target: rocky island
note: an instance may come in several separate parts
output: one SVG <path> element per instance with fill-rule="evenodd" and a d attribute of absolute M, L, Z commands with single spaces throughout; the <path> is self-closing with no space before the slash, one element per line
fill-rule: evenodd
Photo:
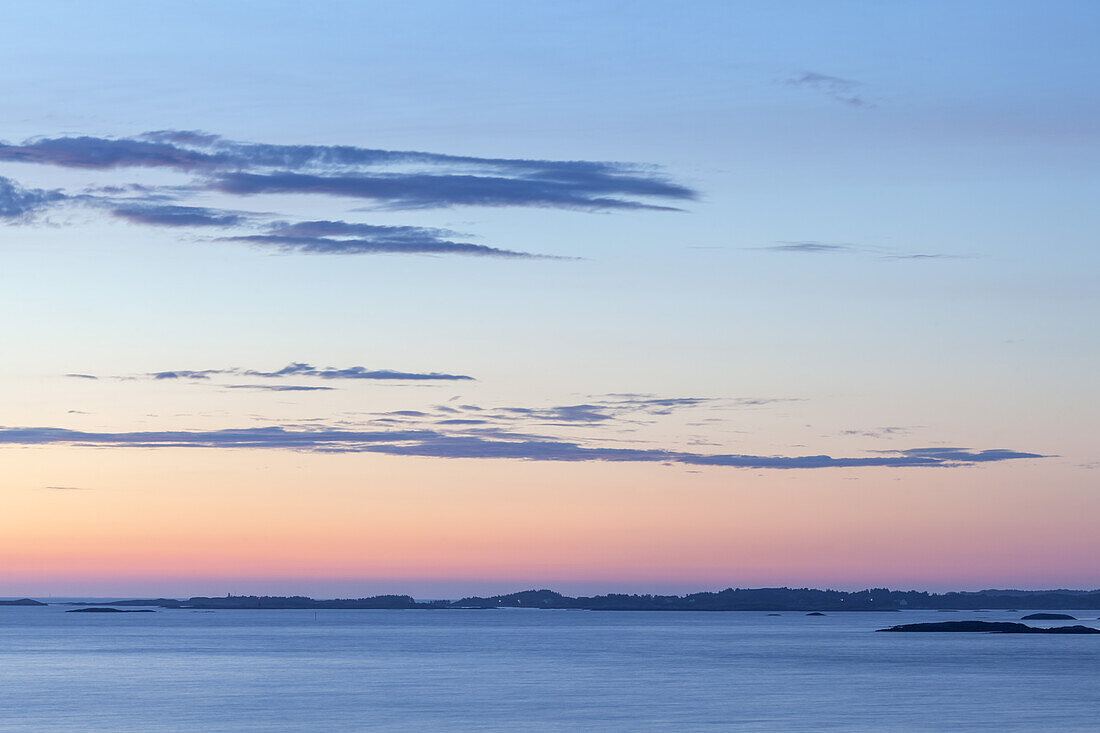
<path fill-rule="evenodd" d="M 884 632 L 934 632 L 989 633 L 1016 634 L 1100 634 L 1100 629 L 1079 625 L 1047 628 L 1033 627 L 1013 622 L 957 621 L 944 622 L 922 623 L 899 625 L 875 631 Z"/>
<path fill-rule="evenodd" d="M 27 598 L 24 598 L 16 600 L 0 600 L 0 606 L 45 606 L 48 604 Z"/>

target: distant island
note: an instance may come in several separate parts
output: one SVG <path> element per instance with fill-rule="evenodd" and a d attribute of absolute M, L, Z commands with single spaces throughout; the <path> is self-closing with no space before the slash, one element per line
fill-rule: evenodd
<path fill-rule="evenodd" d="M 1012 622 L 958 621 L 950 622 L 920 623 L 901 625 L 876 630 L 880 632 L 923 632 L 940 633 L 945 632 L 968 633 L 1031 634 L 1100 634 L 1100 629 L 1079 625 L 1043 628 Z"/>
<path fill-rule="evenodd" d="M 66 613 L 77 613 L 81 612 L 88 613 L 156 613 L 151 609 L 123 609 L 111 607 L 86 607 L 84 608 L 78 608 L 67 610 Z"/>
<path fill-rule="evenodd" d="M 0 606 L 44 606 L 48 604 L 27 598 L 23 598 L 16 600 L 0 600 Z"/>
<path fill-rule="evenodd" d="M 1046 590 L 1042 591 L 990 590 L 938 594 L 918 591 L 898 591 L 881 588 L 852 591 L 781 588 L 732 589 L 683 595 L 636 595 L 618 594 L 572 597 L 549 590 L 531 590 L 487 597 L 469 597 L 458 600 L 417 601 L 410 595 L 383 595 L 364 598 L 319 600 L 302 596 L 244 596 L 138 599 L 88 603 L 73 603 L 68 605 L 189 609 L 412 609 L 441 610 L 520 608 L 554 610 L 661 611 L 799 611 L 803 612 L 854 611 L 1025 609 L 1100 609 L 1100 590 Z"/>

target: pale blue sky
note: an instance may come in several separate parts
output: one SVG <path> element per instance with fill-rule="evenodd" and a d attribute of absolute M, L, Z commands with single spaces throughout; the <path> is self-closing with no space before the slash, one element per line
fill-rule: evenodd
<path fill-rule="evenodd" d="M 292 145 L 340 145 L 491 158 L 624 162 L 658 166 L 658 176 L 698 192 L 695 200 L 661 201 L 683 211 L 583 211 L 533 206 L 479 206 L 363 211 L 363 200 L 318 195 L 198 193 L 186 203 L 304 221 L 321 219 L 448 229 L 479 245 L 576 259 L 515 259 L 391 254 L 329 255 L 274 253 L 216 239 L 222 232 L 128 224 L 90 208 L 61 208 L 0 228 L 0 303 L 5 310 L 0 392 L 9 412 L 0 424 L 121 432 L 142 429 L 182 430 L 346 420 L 348 410 L 421 409 L 457 396 L 483 404 L 535 406 L 574 404 L 612 393 L 772 401 L 771 407 L 633 425 L 634 432 L 569 436 L 663 450 L 708 444 L 717 454 L 859 456 L 932 445 L 1033 452 L 1058 475 L 1043 489 L 1081 496 L 1095 480 L 1097 425 L 1100 192 L 1100 6 L 1089 2 L 657 2 L 145 3 L 20 3 L 6 11 L 0 64 L 0 143 L 68 136 L 127 138 L 152 130 L 200 130 L 238 141 Z M 198 386 L 64 379 L 65 372 L 122 378 L 169 369 L 275 369 L 292 362 L 474 375 L 477 383 L 454 386 L 348 386 L 349 393 L 228 393 Z M 160 169 L 85 170 L 0 160 L 0 174 L 26 187 L 78 193 L 92 184 L 184 185 L 190 176 Z"/>
<path fill-rule="evenodd" d="M 1096 313 L 1098 113 L 1097 9 L 1092 4 L 984 3 L 696 3 L 677 8 L 661 3 L 324 3 L 192 3 L 154 14 L 143 4 L 42 3 L 14 8 L 3 51 L 4 140 L 71 134 L 126 137 L 149 129 L 201 129 L 238 140 L 294 144 L 341 144 L 485 156 L 629 161 L 661 165 L 669 177 L 700 192 L 684 213 L 590 213 L 523 208 L 465 208 L 360 214 L 365 222 L 453 227 L 490 246 L 586 258 L 577 263 L 379 257 L 269 257 L 237 245 L 192 243 L 186 235 L 83 218 L 62 228 L 8 230 L 6 291 L 12 308 L 33 310 L 16 328 L 35 343 L 23 372 L 80 365 L 308 359 L 360 363 L 364 346 L 342 336 L 370 313 L 370 357 L 520 380 L 531 390 L 611 390 L 741 392 L 739 381 L 772 394 L 824 393 L 865 381 L 912 396 L 941 388 L 937 371 L 946 367 L 969 392 L 979 378 L 1016 397 L 1068 376 L 1086 393 L 1096 345 L 1082 342 Z M 294 197 L 217 200 L 207 204 L 351 219 L 355 200 Z M 4 172 L 27 186 L 68 187 L 136 176 L 8 164 Z M 114 344 L 70 318 L 72 301 L 90 316 L 144 334 L 142 344 Z M 1024 385 L 995 367 L 1018 359 L 1049 378 Z M 515 347 L 515 366 L 505 365 L 484 346 L 502 332 Z M 850 250 L 814 253 L 767 250 L 793 241 L 842 245 Z M 809 73 L 846 81 L 799 83 Z M 947 255 L 942 259 L 884 259 L 909 254 Z"/>

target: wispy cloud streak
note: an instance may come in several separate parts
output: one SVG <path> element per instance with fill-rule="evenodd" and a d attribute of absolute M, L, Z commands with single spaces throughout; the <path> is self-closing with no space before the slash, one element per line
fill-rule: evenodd
<path fill-rule="evenodd" d="M 130 138 L 112 138 L 87 136 L 31 139 L 19 144 L 0 144 L 0 160 L 83 169 L 164 168 L 192 174 L 194 188 L 243 195 L 262 193 L 310 193 L 366 199 L 384 208 L 420 208 L 461 206 L 542 206 L 588 210 L 638 209 L 670 209 L 669 201 L 689 201 L 697 198 L 694 190 L 666 179 L 655 167 L 615 162 L 567 161 L 492 158 L 326 145 L 277 145 L 226 140 L 216 135 L 185 131 L 157 131 Z"/>
<path fill-rule="evenodd" d="M 244 223 L 249 219 L 240 213 L 202 207 L 162 204 L 137 203 L 112 207 L 111 213 L 115 216 L 133 223 L 156 226 L 173 227 L 234 227 Z"/>
<path fill-rule="evenodd" d="M 471 242 L 452 231 L 416 226 L 387 226 L 345 221 L 283 221 L 279 215 L 190 205 L 190 200 L 212 193 L 239 196 L 263 194 L 308 194 L 350 198 L 366 203 L 362 210 L 447 208 L 457 206 L 544 207 L 591 211 L 636 210 L 678 210 L 678 204 L 696 199 L 696 191 L 668 179 L 656 166 L 615 162 L 491 158 L 327 145 L 275 145 L 227 140 L 216 135 L 185 131 L 159 131 L 126 138 L 84 136 L 33 138 L 18 144 L 0 143 L 0 161 L 86 170 L 164 169 L 189 176 L 188 182 L 174 185 L 130 183 L 87 187 L 74 194 L 23 187 L 9 179 L 0 177 L 0 221 L 23 222 L 52 205 L 86 206 L 132 224 L 180 230 L 225 230 L 215 241 L 232 242 L 277 252 L 334 255 L 401 254 L 468 256 L 507 259 L 572 259 Z"/>
<path fill-rule="evenodd" d="M 167 370 L 147 373 L 142 377 L 158 381 L 174 381 L 179 380 L 208 381 L 217 376 L 253 377 L 271 379 L 308 377 L 329 380 L 421 381 L 474 381 L 473 377 L 467 375 L 436 372 L 415 372 L 387 369 L 371 369 L 361 366 L 354 366 L 342 368 L 330 367 L 320 368 L 305 362 L 294 362 L 280 369 L 269 371 L 252 369 L 230 368 L 194 370 Z M 93 380 L 100 378 L 96 375 L 77 373 L 67 373 L 65 377 Z M 121 379 L 135 379 L 131 377 L 115 377 Z"/>
<path fill-rule="evenodd" d="M 319 368 L 307 363 L 294 363 L 275 371 L 245 370 L 238 372 L 243 375 L 268 378 L 297 377 L 305 376 L 326 379 L 375 380 L 447 381 L 472 381 L 473 377 L 465 375 L 431 372 L 411 372 L 391 370 L 373 370 L 360 366 L 355 366 L 344 368 L 335 368 L 331 367 Z"/>
<path fill-rule="evenodd" d="M 770 469 L 860 468 L 865 467 L 953 467 L 1028 458 L 1043 458 L 1040 454 L 1000 449 L 975 451 L 961 448 L 923 448 L 886 452 L 864 457 L 833 457 L 826 455 L 787 456 L 766 456 L 735 454 L 703 454 L 672 450 L 587 447 L 574 442 L 551 439 L 527 439 L 509 440 L 469 435 L 444 434 L 433 430 L 355 431 L 326 428 L 303 430 L 274 427 L 201 431 L 90 432 L 38 427 L 34 428 L 0 428 L 0 445 L 45 445 L 56 444 L 99 447 L 190 448 L 236 448 L 287 449 L 324 452 L 352 452 L 441 458 L 496 459 L 504 458 L 533 461 L 580 462 L 592 461 L 665 463 L 700 466 Z"/>
<path fill-rule="evenodd" d="M 834 100 L 844 104 L 857 107 L 865 106 L 869 103 L 857 92 L 862 85 L 862 83 L 854 80 L 807 71 L 786 80 L 790 85 L 818 90 Z"/>
<path fill-rule="evenodd" d="M 830 243 L 814 241 L 788 241 L 766 246 L 750 248 L 751 249 L 784 253 L 805 254 L 834 254 L 857 253 L 876 255 L 879 259 L 888 260 L 921 260 L 944 259 L 958 259 L 960 255 L 921 253 L 898 253 L 882 247 L 841 243 Z"/>

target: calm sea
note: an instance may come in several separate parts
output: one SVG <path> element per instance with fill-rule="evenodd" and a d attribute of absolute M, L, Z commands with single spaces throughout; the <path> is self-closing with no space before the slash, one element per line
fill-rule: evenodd
<path fill-rule="evenodd" d="M 500 730 L 759 730 L 1100 731 L 1100 636 L 1038 636 L 947 634 L 875 634 L 872 630 L 897 623 L 969 619 L 1017 620 L 1021 613 L 851 613 L 809 618 L 802 613 L 666 613 L 503 610 L 482 611 L 162 611 L 146 614 L 66 614 L 63 605 L 44 608 L 0 608 L 0 730 L 77 731 Z M 1100 612 L 1069 612 L 1093 626 Z"/>

